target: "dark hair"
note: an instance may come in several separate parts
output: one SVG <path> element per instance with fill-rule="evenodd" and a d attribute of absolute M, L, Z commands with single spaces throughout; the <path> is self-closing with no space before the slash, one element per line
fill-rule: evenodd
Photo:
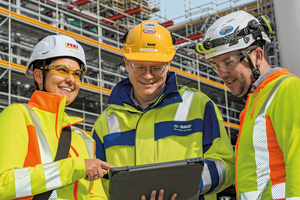
<path fill-rule="evenodd" d="M 35 69 L 39 69 L 50 64 L 53 60 L 56 60 L 52 58 L 51 59 L 41 60 L 37 60 L 33 62 L 33 72 Z M 40 90 L 38 84 L 35 80 L 33 76 L 33 78 L 35 87 L 35 90 Z M 45 60 L 45 64 L 43 64 L 44 62 Z"/>
<path fill-rule="evenodd" d="M 255 48 L 261 48 L 263 49 L 264 56 L 264 58 L 267 62 L 268 64 L 269 62 L 268 54 L 263 48 L 264 47 L 262 47 L 259 45 L 257 45 L 254 41 L 254 43 L 246 48 L 245 49 L 246 52 Z"/>
<path fill-rule="evenodd" d="M 55 60 L 62 58 L 66 58 L 75 60 L 79 65 L 81 69 L 82 65 L 83 67 L 83 63 L 78 59 L 73 57 L 65 56 L 61 56 L 63 57 L 56 57 L 43 60 L 37 60 L 33 62 L 33 72 L 34 70 L 35 69 L 39 69 L 45 66 L 49 65 Z M 35 90 L 39 90 L 39 86 L 38 85 L 34 78 L 33 78 L 34 80 Z M 45 78 L 44 76 L 43 78 Z"/>

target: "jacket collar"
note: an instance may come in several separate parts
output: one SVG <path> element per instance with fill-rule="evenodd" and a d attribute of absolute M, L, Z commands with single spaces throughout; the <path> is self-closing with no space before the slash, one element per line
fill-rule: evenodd
<path fill-rule="evenodd" d="M 117 84 L 114 88 L 108 100 L 108 104 L 113 104 L 121 106 L 125 103 L 134 106 L 134 104 L 130 97 L 132 87 L 133 87 L 128 77 Z M 175 72 L 168 72 L 165 84 L 166 84 L 165 90 L 162 94 L 161 96 L 170 96 L 171 94 L 172 98 L 171 99 L 167 98 L 164 98 L 163 102 L 159 106 L 163 106 L 163 105 L 182 101 L 178 90 L 177 82 Z M 174 94 L 176 97 L 180 97 L 180 98 L 173 98 Z M 157 99 L 160 100 L 160 97 Z"/>
<path fill-rule="evenodd" d="M 62 95 L 52 94 L 50 93 L 37 90 L 35 90 L 28 104 L 31 107 L 35 107 L 42 110 L 52 113 L 57 113 L 59 109 L 60 110 L 64 110 L 66 102 L 66 97 Z"/>
<path fill-rule="evenodd" d="M 264 74 L 262 75 L 261 79 L 257 79 L 257 85 L 255 81 L 255 87 L 256 87 L 253 92 L 254 93 L 259 91 L 272 81 L 283 75 L 288 75 L 291 73 L 287 70 L 282 68 L 275 68 L 268 70 L 266 73 L 267 76 L 263 76 Z"/>
<path fill-rule="evenodd" d="M 66 96 L 62 95 L 54 94 L 37 90 L 35 90 L 35 91 L 31 97 L 30 101 L 28 103 L 29 106 L 33 108 L 35 107 L 35 108 L 51 113 L 56 114 L 56 117 L 57 123 L 61 123 L 63 124 L 58 124 L 58 126 L 62 126 L 64 127 L 70 125 L 76 124 L 84 121 L 84 119 L 77 117 L 71 117 L 67 115 L 64 111 L 65 111 L 66 101 Z"/>

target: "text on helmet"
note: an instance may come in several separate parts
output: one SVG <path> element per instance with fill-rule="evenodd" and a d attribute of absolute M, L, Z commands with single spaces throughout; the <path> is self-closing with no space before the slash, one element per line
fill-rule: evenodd
<path fill-rule="evenodd" d="M 66 48 L 70 48 L 73 49 L 78 50 L 78 45 L 70 43 L 67 43 L 66 41 L 65 46 Z"/>
<path fill-rule="evenodd" d="M 153 34 L 157 31 L 155 29 L 151 28 L 147 28 L 143 29 L 143 32 L 147 34 Z"/>
<path fill-rule="evenodd" d="M 156 27 L 157 25 L 156 24 L 151 22 L 146 22 L 148 23 L 144 23 L 143 26 L 148 27 Z"/>

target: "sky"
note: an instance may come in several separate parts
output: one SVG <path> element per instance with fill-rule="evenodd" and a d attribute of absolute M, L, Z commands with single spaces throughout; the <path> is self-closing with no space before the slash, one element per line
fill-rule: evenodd
<path fill-rule="evenodd" d="M 160 4 L 161 10 L 161 11 L 157 13 L 162 16 L 167 18 L 168 20 L 172 20 L 176 23 L 182 22 L 189 18 L 189 17 L 185 18 L 185 10 L 190 10 L 190 13 L 193 13 L 193 17 L 201 16 L 203 13 L 208 12 L 212 12 L 212 10 L 216 11 L 217 9 L 219 10 L 225 8 L 229 8 L 230 6 L 234 6 L 241 5 L 248 2 L 252 1 L 254 0 L 160 0 Z M 158 2 L 159 0 L 155 0 Z"/>

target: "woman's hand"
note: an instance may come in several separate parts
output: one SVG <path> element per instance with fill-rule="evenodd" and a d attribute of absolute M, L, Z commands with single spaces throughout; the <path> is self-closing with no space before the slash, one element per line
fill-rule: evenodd
<path fill-rule="evenodd" d="M 110 164 L 100 160 L 101 159 L 85 159 L 86 175 L 85 180 L 92 181 L 96 180 L 102 177 L 107 174 L 107 170 L 105 169 L 109 169 L 113 167 L 115 167 L 114 166 Z"/>
<path fill-rule="evenodd" d="M 157 200 L 163 200 L 164 194 L 164 190 L 162 189 L 159 191 L 158 198 Z M 156 200 L 156 190 L 153 190 L 151 194 L 150 200 Z M 175 192 L 171 197 L 170 200 L 175 200 L 177 195 Z M 146 198 L 147 197 L 143 196 L 142 195 L 141 200 L 146 200 Z"/>

